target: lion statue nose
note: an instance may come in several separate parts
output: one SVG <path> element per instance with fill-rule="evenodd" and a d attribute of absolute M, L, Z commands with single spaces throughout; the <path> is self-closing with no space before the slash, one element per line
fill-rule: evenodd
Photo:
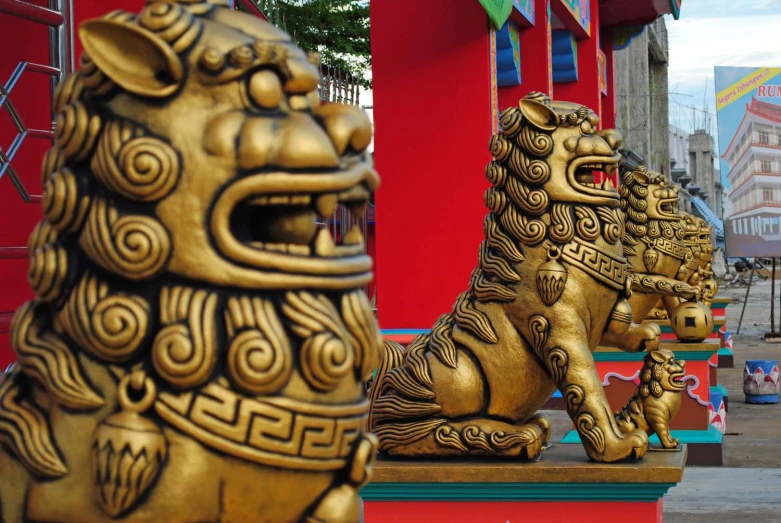
<path fill-rule="evenodd" d="M 372 139 L 372 125 L 365 113 L 356 107 L 338 104 L 325 104 L 316 108 L 313 115 L 321 121 L 337 152 L 341 156 L 348 152 L 361 153 L 365 151 Z"/>
<path fill-rule="evenodd" d="M 621 134 L 617 131 L 613 129 L 606 129 L 599 132 L 598 135 L 604 139 L 609 145 L 613 151 L 617 150 L 621 145 L 623 141 Z"/>

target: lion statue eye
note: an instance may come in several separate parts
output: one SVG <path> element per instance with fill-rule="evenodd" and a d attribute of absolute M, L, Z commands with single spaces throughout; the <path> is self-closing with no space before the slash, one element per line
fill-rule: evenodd
<path fill-rule="evenodd" d="M 594 130 L 590 122 L 586 120 L 581 123 L 580 126 L 581 133 L 585 135 L 593 134 Z"/>
<path fill-rule="evenodd" d="M 271 70 L 262 70 L 255 73 L 250 77 L 248 87 L 249 96 L 253 103 L 261 108 L 270 110 L 278 108 L 283 98 L 283 88 L 279 76 Z"/>

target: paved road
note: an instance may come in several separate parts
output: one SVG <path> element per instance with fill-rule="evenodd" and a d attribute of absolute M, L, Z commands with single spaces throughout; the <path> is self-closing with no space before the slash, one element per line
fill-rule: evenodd
<path fill-rule="evenodd" d="M 751 522 L 776 523 L 781 522 L 781 469 L 753 468 L 688 468 L 684 474 L 684 481 L 678 486 L 672 489 L 665 498 L 665 523 L 730 523 Z"/>

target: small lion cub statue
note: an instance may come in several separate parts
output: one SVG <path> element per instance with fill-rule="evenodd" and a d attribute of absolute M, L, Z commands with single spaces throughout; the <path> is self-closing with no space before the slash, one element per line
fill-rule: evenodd
<path fill-rule="evenodd" d="M 644 430 L 650 436 L 656 432 L 664 449 L 676 448 L 679 442 L 677 438 L 671 438 L 669 424 L 680 409 L 682 399 L 681 392 L 687 387 L 683 381 L 685 361 L 676 361 L 674 353 L 668 350 L 659 349 L 650 352 L 646 355 L 640 377 L 640 384 L 628 404 L 614 415 L 621 432 L 625 434 L 637 429 Z"/>

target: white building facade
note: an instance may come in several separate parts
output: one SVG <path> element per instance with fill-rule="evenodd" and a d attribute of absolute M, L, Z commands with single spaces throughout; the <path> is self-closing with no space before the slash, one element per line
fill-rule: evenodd
<path fill-rule="evenodd" d="M 761 236 L 768 240 L 780 234 L 779 221 L 781 217 L 781 107 L 753 99 L 747 107 L 745 116 L 723 156 L 730 166 L 727 178 L 731 185 L 731 190 L 728 195 L 731 212 L 730 221 L 735 233 L 740 235 Z"/>

